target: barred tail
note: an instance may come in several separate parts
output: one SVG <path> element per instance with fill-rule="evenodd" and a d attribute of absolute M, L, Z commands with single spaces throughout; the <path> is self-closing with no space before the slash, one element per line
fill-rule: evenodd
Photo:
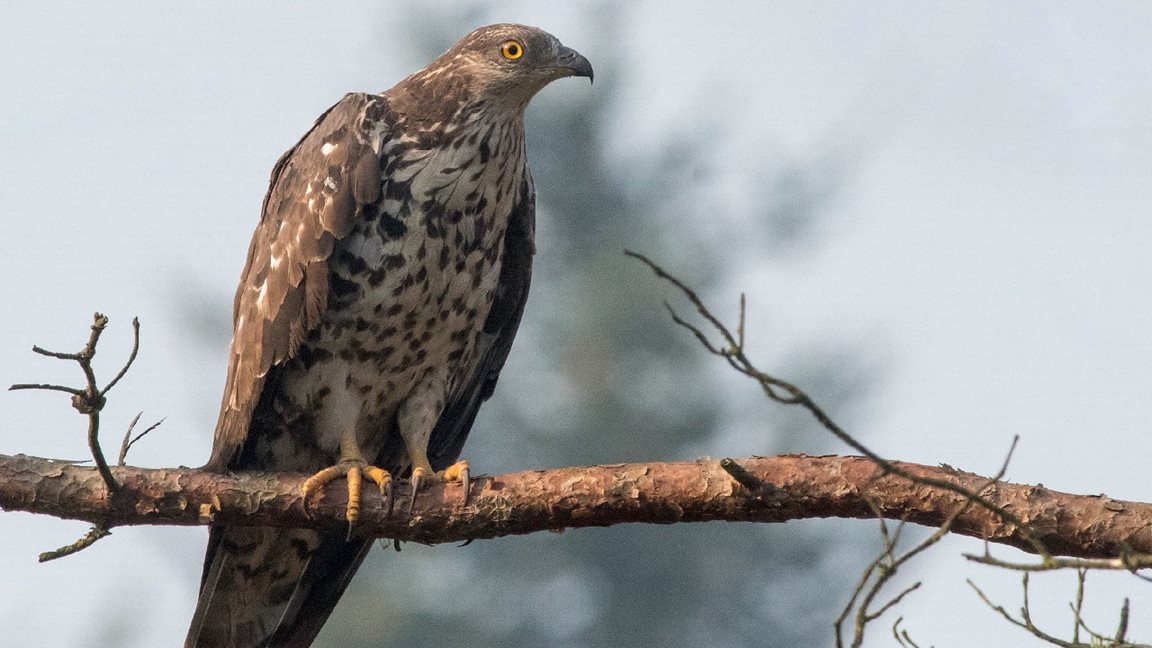
<path fill-rule="evenodd" d="M 304 648 L 311 645 L 370 548 L 371 540 L 355 538 L 346 542 L 344 532 L 322 532 L 300 529 L 212 526 L 210 534 L 200 595 L 184 648 Z"/>

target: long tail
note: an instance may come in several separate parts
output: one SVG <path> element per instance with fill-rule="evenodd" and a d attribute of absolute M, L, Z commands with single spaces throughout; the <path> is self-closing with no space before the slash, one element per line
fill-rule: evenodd
<path fill-rule="evenodd" d="M 305 648 L 311 645 L 370 548 L 371 540 L 359 539 L 345 540 L 345 534 L 339 531 L 323 533 L 312 530 L 213 526 L 210 532 L 200 595 L 184 648 Z"/>

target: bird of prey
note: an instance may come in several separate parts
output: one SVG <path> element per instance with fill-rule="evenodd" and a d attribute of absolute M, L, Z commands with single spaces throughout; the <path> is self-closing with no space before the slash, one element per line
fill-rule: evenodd
<path fill-rule="evenodd" d="M 313 472 L 304 486 L 305 495 L 333 479 L 347 479 L 349 530 L 323 531 L 214 525 L 211 529 L 199 599 L 185 647 L 297 647 L 310 645 L 370 548 L 372 540 L 355 536 L 361 481 L 365 477 L 391 501 L 391 478 L 411 475 L 414 501 L 420 484 L 435 479 L 463 482 L 466 502 L 468 469 L 458 456 L 481 403 L 492 394 L 523 312 L 534 251 L 534 190 L 525 155 L 523 113 L 530 99 L 549 82 L 568 76 L 593 77 L 589 60 L 539 28 L 501 23 L 474 30 L 424 68 L 381 94 L 350 93 L 320 116 L 311 130 L 276 163 L 234 302 L 234 328 L 223 400 L 207 469 Z"/>

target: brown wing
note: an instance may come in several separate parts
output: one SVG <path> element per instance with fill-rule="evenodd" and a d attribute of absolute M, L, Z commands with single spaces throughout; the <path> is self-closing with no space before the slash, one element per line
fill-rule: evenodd
<path fill-rule="evenodd" d="M 452 396 L 431 435 L 428 452 L 430 462 L 437 471 L 452 464 L 458 457 L 481 404 L 491 396 L 510 350 L 522 316 L 530 285 L 532 260 L 535 252 L 535 194 L 531 176 L 526 174 L 519 199 L 513 209 L 505 236 L 500 277 L 494 301 L 478 341 L 477 363 L 468 380 L 464 381 Z"/>
<path fill-rule="evenodd" d="M 349 94 L 323 114 L 308 133 L 278 161 L 273 170 L 269 189 L 263 204 L 261 220 L 253 236 L 234 302 L 234 334 L 230 349 L 227 377 L 208 469 L 223 470 L 232 462 L 248 433 L 252 413 L 260 399 L 268 370 L 289 358 L 319 322 L 327 303 L 329 279 L 327 262 L 336 241 L 347 235 L 361 206 L 377 201 L 382 181 L 378 155 L 363 140 L 362 122 L 366 103 L 378 99 L 362 93 Z"/>

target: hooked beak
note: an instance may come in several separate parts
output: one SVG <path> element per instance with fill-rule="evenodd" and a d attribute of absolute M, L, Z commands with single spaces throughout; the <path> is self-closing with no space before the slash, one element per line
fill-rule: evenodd
<path fill-rule="evenodd" d="M 561 46 L 556 57 L 556 63 L 558 67 L 566 72 L 565 76 L 587 77 L 592 83 L 594 75 L 593 69 L 589 61 L 583 56 L 574 50 L 565 46 Z"/>

